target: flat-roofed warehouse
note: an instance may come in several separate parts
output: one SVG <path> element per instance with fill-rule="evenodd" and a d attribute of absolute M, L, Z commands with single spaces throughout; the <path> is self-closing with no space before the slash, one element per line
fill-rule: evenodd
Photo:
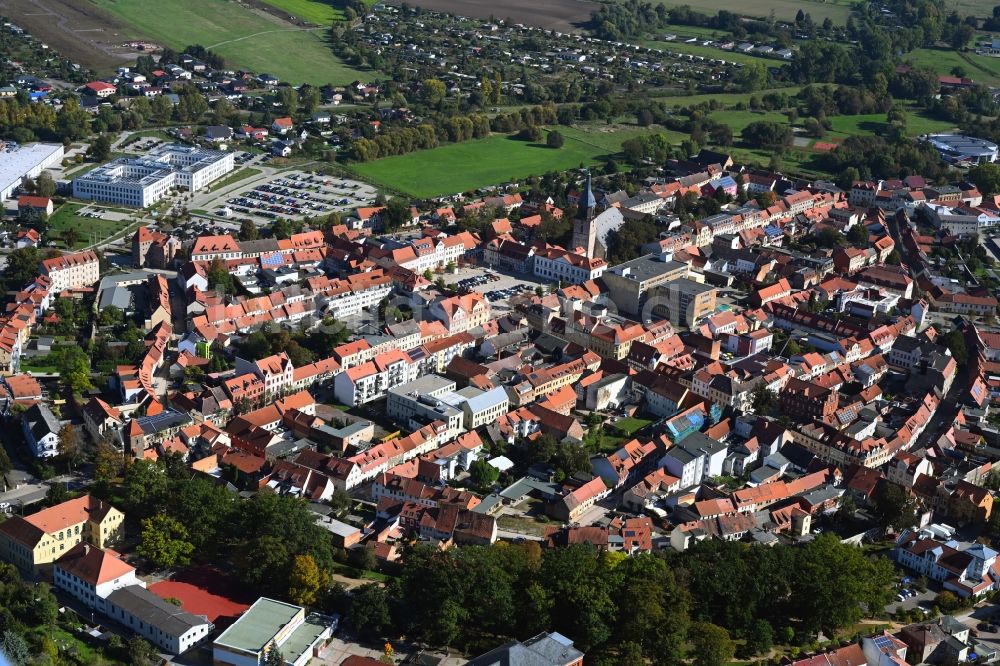
<path fill-rule="evenodd" d="M 157 202 L 173 188 L 194 191 L 205 187 L 233 170 L 235 165 L 233 153 L 223 152 L 176 144 L 158 147 L 142 157 L 125 157 L 114 160 L 73 180 L 73 194 L 76 198 L 101 201 L 140 208 L 145 208 Z"/>
<path fill-rule="evenodd" d="M 996 162 L 998 158 L 998 144 L 971 136 L 954 134 L 932 134 L 925 137 L 926 141 L 940 152 L 944 159 L 951 161 L 969 161 L 977 163 L 990 162 Z"/>
<path fill-rule="evenodd" d="M 5 148 L 3 142 L 0 142 L 0 203 L 3 203 L 24 180 L 36 178 L 43 170 L 59 163 L 64 155 L 64 147 L 60 144 L 34 144 L 29 146 Z"/>

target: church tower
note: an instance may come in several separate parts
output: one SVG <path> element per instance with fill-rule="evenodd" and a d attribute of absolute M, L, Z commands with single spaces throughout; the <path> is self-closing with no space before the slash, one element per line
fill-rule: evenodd
<path fill-rule="evenodd" d="M 596 209 L 596 200 L 592 190 L 590 173 L 588 172 L 584 191 L 581 193 L 578 203 L 578 211 L 573 223 L 572 248 L 580 247 L 584 248 L 586 256 L 591 257 L 595 256 L 597 229 L 593 223 Z"/>

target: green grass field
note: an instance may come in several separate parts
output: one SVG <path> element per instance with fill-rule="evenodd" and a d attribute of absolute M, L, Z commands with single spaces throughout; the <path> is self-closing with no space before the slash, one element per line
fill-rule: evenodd
<path fill-rule="evenodd" d="M 727 10 L 739 14 L 763 18 L 767 18 L 773 10 L 775 18 L 783 20 L 793 20 L 800 9 L 810 14 L 815 23 L 821 23 L 827 16 L 836 24 L 844 25 L 851 12 L 851 0 L 837 0 L 830 2 L 823 2 L 819 0 L 752 0 L 745 2 L 738 0 L 720 0 L 711 5 L 711 14 L 721 10 Z M 688 0 L 659 0 L 660 4 L 672 7 L 693 4 Z M 968 2 L 985 2 L 985 0 L 958 0 Z M 699 5 L 694 5 L 697 10 Z"/>
<path fill-rule="evenodd" d="M 237 170 L 221 180 L 213 184 L 209 189 L 210 192 L 213 192 L 261 173 L 260 169 L 246 167 Z"/>
<path fill-rule="evenodd" d="M 713 120 L 728 125 L 733 131 L 734 135 L 738 135 L 746 126 L 753 122 L 762 121 L 768 121 L 782 123 L 787 123 L 788 119 L 787 116 L 779 112 L 764 112 L 750 111 L 724 110 L 711 113 L 709 117 Z"/>
<path fill-rule="evenodd" d="M 55 240 L 59 246 L 66 247 L 66 243 L 62 239 L 62 235 L 65 230 L 73 228 L 77 231 L 77 240 L 73 245 L 73 249 L 86 247 L 121 233 L 129 226 L 129 222 L 85 217 L 78 215 L 79 211 L 85 207 L 83 204 L 67 203 L 54 212 L 49 221 L 50 229 L 48 235 L 50 240 Z"/>
<path fill-rule="evenodd" d="M 332 2 L 320 0 L 263 0 L 269 5 L 287 12 L 292 16 L 323 26 L 329 25 L 333 20 L 343 20 L 343 11 L 333 6 Z"/>
<path fill-rule="evenodd" d="M 367 180 L 420 197 L 430 197 L 456 193 L 555 170 L 564 170 L 602 162 L 620 152 L 622 141 L 656 129 L 618 128 L 614 131 L 588 130 L 577 128 L 559 127 L 566 144 L 560 149 L 549 148 L 542 142 L 536 143 L 517 140 L 504 135 L 494 135 L 484 139 L 445 145 L 433 149 L 352 165 L 351 169 Z"/>
<path fill-rule="evenodd" d="M 880 134 L 885 131 L 887 124 L 885 114 L 862 114 L 851 116 L 833 116 L 829 117 L 832 127 L 831 136 L 841 135 L 845 138 L 852 135 L 873 134 Z M 949 130 L 955 126 L 951 123 L 928 117 L 920 113 L 911 111 L 907 115 L 907 133 L 912 136 Z"/>
<path fill-rule="evenodd" d="M 927 67 L 940 74 L 950 75 L 955 68 L 961 68 L 965 75 L 976 82 L 987 85 L 1000 86 L 1000 58 L 978 55 L 973 52 L 958 52 L 953 50 L 924 48 L 911 51 L 904 59 L 912 65 Z"/>
<path fill-rule="evenodd" d="M 748 104 L 752 96 L 762 97 L 770 92 L 783 92 L 790 96 L 795 95 L 801 90 L 802 86 L 788 86 L 790 87 L 768 89 L 750 93 L 711 93 L 691 95 L 678 95 L 666 97 L 655 98 L 669 106 L 684 107 L 715 101 L 727 106 L 731 106 L 740 103 Z"/>
<path fill-rule="evenodd" d="M 372 72 L 362 72 L 347 65 L 334 56 L 325 40 L 327 32 L 325 27 L 307 31 L 298 28 L 267 14 L 227 0 L 174 0 L 167 2 L 152 0 L 94 0 L 99 5 L 133 27 L 135 37 L 145 37 L 179 49 L 191 44 L 200 44 L 220 54 L 232 68 L 243 67 L 259 73 L 269 73 L 293 84 L 344 84 L 358 78 L 364 79 L 372 77 Z M 281 3 L 316 4 L 305 0 L 276 0 Z"/>

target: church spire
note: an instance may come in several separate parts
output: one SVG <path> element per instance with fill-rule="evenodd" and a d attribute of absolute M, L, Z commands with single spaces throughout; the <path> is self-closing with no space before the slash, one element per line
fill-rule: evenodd
<path fill-rule="evenodd" d="M 588 169 L 585 188 L 580 198 L 578 216 L 581 219 L 592 219 L 596 208 L 596 199 L 593 193 L 591 181 L 591 175 Z"/>

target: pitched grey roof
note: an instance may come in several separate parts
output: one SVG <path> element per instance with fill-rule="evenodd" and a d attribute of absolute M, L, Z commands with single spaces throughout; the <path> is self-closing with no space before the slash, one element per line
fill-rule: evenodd
<path fill-rule="evenodd" d="M 165 601 L 153 593 L 138 585 L 130 585 L 114 591 L 107 597 L 109 602 L 170 636 L 179 637 L 193 628 L 208 623 L 205 618 L 196 616 L 183 610 L 179 607 Z"/>

